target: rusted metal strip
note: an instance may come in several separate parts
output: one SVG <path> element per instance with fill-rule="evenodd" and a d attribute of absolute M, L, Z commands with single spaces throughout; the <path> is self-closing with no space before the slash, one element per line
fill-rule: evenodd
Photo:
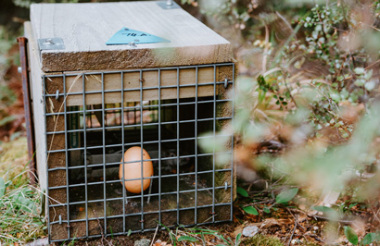
<path fill-rule="evenodd" d="M 27 44 L 27 38 L 23 37 L 19 37 L 17 40 L 19 44 L 20 57 L 21 67 L 22 82 L 23 92 L 23 98 L 25 115 L 25 119 L 27 135 L 28 152 L 29 162 L 29 170 L 30 182 L 32 185 L 36 184 L 36 179 L 37 175 L 36 170 L 35 145 L 34 136 L 32 116 L 32 112 L 30 96 L 29 78 L 28 69 Z"/>

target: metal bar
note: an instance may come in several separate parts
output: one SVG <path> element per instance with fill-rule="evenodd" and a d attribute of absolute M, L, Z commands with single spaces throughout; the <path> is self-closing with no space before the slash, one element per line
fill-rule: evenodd
<path fill-rule="evenodd" d="M 181 66 L 161 67 L 159 69 L 163 70 L 175 70 L 178 68 L 182 70 L 187 69 L 204 68 L 210 67 L 212 68 L 215 64 L 217 67 L 221 67 L 234 65 L 234 63 L 230 62 L 226 62 L 228 63 L 205 64 L 193 65 Z M 110 71 L 98 72 L 87 72 L 84 74 L 89 75 L 100 75 L 101 73 L 106 74 L 112 74 L 122 72 L 127 73 L 142 72 L 153 71 L 157 71 L 158 69 L 158 68 L 143 68 L 141 69 L 119 70 Z M 65 73 L 67 77 L 68 76 L 75 76 L 83 74 L 81 73 Z M 49 77 L 58 77 L 63 76 L 60 74 L 56 74 L 58 75 L 49 75 Z"/>
<path fill-rule="evenodd" d="M 192 210 L 196 207 L 188 207 L 186 208 L 181 208 L 178 210 L 183 211 L 187 211 Z M 229 203 L 221 203 L 217 205 L 215 206 L 217 207 L 227 206 L 231 204 Z M 198 208 L 212 208 L 212 205 L 200 205 L 202 206 L 198 206 Z M 107 218 L 120 218 L 123 216 L 121 215 L 113 215 L 111 216 L 107 216 Z M 132 217 L 140 215 L 140 213 L 132 213 L 127 216 L 128 217 Z M 98 219 L 103 219 L 103 217 L 95 217 L 88 220 L 90 221 L 95 221 Z M 81 222 L 86 221 L 83 219 L 79 219 L 75 220 L 71 220 L 71 222 Z M 169 210 L 165 210 L 162 212 L 174 212 L 178 209 L 167 209 Z M 155 214 L 158 212 L 154 211 L 152 212 L 146 212 L 144 213 L 148 215 L 151 214 Z M 209 222 L 205 223 L 198 223 L 197 225 L 207 224 L 211 224 L 213 222 Z M 52 225 L 55 224 L 60 223 L 57 221 L 55 221 L 51 223 Z M 63 223 L 67 222 L 66 220 L 62 220 Z M 142 232 L 138 230 L 137 230 L 133 232 Z M 181 227 L 184 226 L 188 226 L 186 225 L 181 225 Z M 149 229 L 147 229 L 144 231 L 149 231 Z M 193 226 L 196 224 L 190 224 Z M 151 228 L 150 229 L 154 229 L 155 227 Z"/>
<path fill-rule="evenodd" d="M 106 199 L 106 173 L 106 149 L 105 144 L 106 146 L 105 133 L 105 126 L 107 122 L 106 114 L 105 113 L 105 109 L 106 105 L 105 104 L 104 79 L 104 75 L 102 72 L 101 76 L 102 86 L 102 130 L 103 152 L 103 185 L 104 209 L 104 233 L 107 234 L 107 221 L 106 217 L 107 212 Z"/>
<path fill-rule="evenodd" d="M 63 204 L 57 204 L 49 206 L 50 208 L 61 207 L 68 205 L 65 203 L 61 203 Z M 107 201 L 120 201 L 123 199 L 121 198 L 109 198 L 111 199 L 107 199 Z M 71 202 L 70 205 L 79 205 L 83 204 L 83 200 L 78 202 Z M 91 200 L 88 202 L 94 203 L 101 202 L 104 200 L 102 199 L 98 199 L 96 200 Z M 174 195 L 177 193 L 175 192 L 166 192 L 161 194 L 165 195 Z M 185 208 L 179 208 L 180 211 L 185 210 L 190 210 L 196 207 L 187 207 Z M 199 189 L 199 191 L 212 191 L 212 188 L 202 188 L 204 189 Z M 184 193 L 188 193 L 193 191 L 195 190 L 185 190 L 180 192 L 181 194 Z M 150 212 L 148 211 L 143 214 L 155 214 L 158 212 L 156 211 L 152 211 Z M 133 214 L 129 214 L 125 217 L 129 217 L 131 215 L 141 215 L 141 212 L 140 212 Z M 161 212 L 175 211 L 178 209 L 177 208 L 175 209 L 164 210 Z M 212 209 L 212 205 L 201 205 L 197 207 L 211 207 Z M 138 198 L 142 197 L 139 195 L 135 195 L 137 196 L 132 196 L 129 198 Z M 225 189 L 224 185 L 221 187 L 217 187 L 218 191 L 220 189 Z M 116 216 L 120 217 L 123 215 L 121 214 L 119 215 L 113 215 Z M 152 194 L 150 195 L 145 195 L 148 196 L 157 196 Z M 223 203 L 220 203 L 215 206 L 218 206 L 222 204 Z M 227 205 L 231 205 L 231 203 L 226 203 Z M 75 220 L 71 220 L 72 223 Z M 108 216 L 106 217 L 110 217 L 112 216 Z M 86 219 L 82 219 L 83 221 Z M 230 185 L 229 188 L 231 187 Z M 66 220 L 61 220 L 64 221 Z"/>
<path fill-rule="evenodd" d="M 139 89 L 138 88 L 135 88 L 131 89 L 125 89 L 121 90 L 117 89 L 110 90 L 106 90 L 103 92 L 109 93 L 122 92 L 139 91 Z M 89 91 L 85 92 L 86 95 L 97 94 L 99 94 L 103 91 L 97 90 L 93 90 L 95 91 Z M 166 86 L 162 86 L 161 89 L 174 89 L 177 87 L 174 85 L 170 85 Z M 191 87 L 195 86 L 195 84 L 185 84 L 183 85 L 179 85 L 180 88 L 184 88 Z M 66 95 L 72 96 L 77 95 L 82 95 L 82 93 L 80 92 L 71 92 Z M 155 90 L 159 89 L 159 87 L 145 87 L 144 90 Z M 60 96 L 63 94 L 58 94 L 54 93 L 56 94 L 48 94 L 45 96 L 49 97 L 53 97 Z M 214 84 L 211 82 L 207 82 L 209 83 L 204 83 L 198 85 L 200 86 L 210 86 Z M 223 85 L 225 84 L 224 80 L 223 82 L 217 82 L 217 84 Z M 47 77 L 55 77 L 57 76 L 53 76 L 49 75 Z"/>
<path fill-rule="evenodd" d="M 198 156 L 199 157 L 203 157 L 212 156 L 212 154 L 208 153 L 200 153 L 202 154 L 194 155 L 183 155 L 178 158 L 190 158 Z M 48 171 L 63 170 L 67 169 L 64 167 L 58 167 L 56 168 L 52 168 L 48 169 Z M 88 167 L 101 167 L 104 165 L 101 163 L 97 164 L 92 164 L 86 166 Z M 67 168 L 69 169 L 78 169 L 86 167 L 83 165 L 81 166 L 73 166 Z M 106 163 L 110 166 L 115 165 L 119 165 L 123 163 L 121 162 L 109 162 L 111 163 Z M 176 159 L 176 157 L 162 157 L 161 160 L 172 160 Z M 145 161 L 157 161 L 160 159 L 156 158 L 152 158 L 154 159 L 145 159 Z M 124 162 L 124 164 L 134 163 L 134 161 L 127 161 L 129 162 Z M 222 153 L 229 153 L 233 151 L 231 151 L 225 151 Z"/>
<path fill-rule="evenodd" d="M 179 112 L 180 113 L 179 107 L 180 105 L 179 106 L 180 99 L 179 101 L 180 96 L 179 83 L 179 69 L 177 69 L 177 108 L 176 106 L 177 114 L 177 188 L 177 202 L 177 225 L 181 224 L 180 223 L 180 219 L 179 206 L 180 206 L 179 201 L 180 201 L 179 196 L 180 195 L 179 190 L 180 189 L 179 184 L 180 174 L 179 176 L 180 170 L 179 171 L 180 156 L 179 146 L 180 142 L 179 140 L 180 138 L 180 132 L 179 127 L 180 129 L 180 122 L 179 124 L 180 118 Z"/>
<path fill-rule="evenodd" d="M 48 232 L 48 240 L 51 241 L 51 231 L 50 220 L 50 216 L 49 205 L 50 207 L 49 200 L 49 183 L 48 160 L 49 156 L 48 149 L 46 149 L 45 153 L 46 159 L 46 163 L 45 163 L 47 167 L 46 170 L 46 181 L 48 189 L 46 191 L 46 201 L 42 201 L 47 203 L 46 204 L 48 208 L 47 216 Z M 44 122 L 45 129 L 47 129 L 46 116 L 46 95 L 45 97 L 46 91 L 46 77 L 44 76 L 41 77 L 43 86 L 42 84 L 43 92 L 42 94 L 43 100 L 42 104 L 44 117 L 43 123 Z M 45 133 L 44 138 L 44 140 L 47 144 L 47 136 Z"/>
<path fill-rule="evenodd" d="M 69 171 L 68 167 L 69 165 L 68 146 L 69 146 L 67 142 L 68 141 L 67 124 L 67 115 L 66 113 L 67 109 L 66 100 L 64 96 L 64 114 L 65 112 L 64 119 L 65 139 L 65 157 L 66 177 L 66 184 L 67 184 L 66 188 L 67 198 L 66 196 L 67 202 L 67 221 L 68 219 L 67 228 L 68 238 L 72 237 L 71 236 L 70 227 L 70 208 L 69 204 L 70 202 L 69 183 L 70 185 L 69 176 Z M 64 74 L 63 79 L 63 91 L 65 95 L 66 93 L 66 78 Z"/>
<path fill-rule="evenodd" d="M 143 134 L 143 74 L 141 70 L 140 72 L 140 126 L 141 154 L 141 231 L 144 232 L 144 200 L 143 181 L 143 161 L 144 163 L 143 152 L 144 141 Z"/>
<path fill-rule="evenodd" d="M 124 158 L 125 148 L 125 136 L 124 129 L 125 131 L 124 124 L 124 92 L 121 92 L 122 109 L 121 113 L 122 117 L 121 120 L 122 128 L 121 133 L 122 131 L 122 157 L 121 161 L 122 169 L 122 184 L 123 204 L 123 231 L 125 234 L 126 230 L 125 226 L 126 222 L 125 206 L 126 202 L 126 190 L 124 186 L 125 186 L 125 162 Z M 121 88 L 124 89 L 124 74 L 125 73 L 121 72 Z M 127 119 L 128 121 L 128 116 Z"/>
<path fill-rule="evenodd" d="M 85 186 L 85 204 L 86 224 L 86 237 L 88 237 L 89 236 L 88 231 L 89 233 L 88 218 L 88 193 L 87 174 L 87 164 L 88 166 L 87 159 L 87 142 L 86 115 L 86 108 L 87 110 L 86 103 L 85 84 L 85 76 L 83 73 L 82 77 L 83 95 L 83 134 L 83 142 L 84 150 L 83 155 L 84 157 L 83 162 L 84 160 L 84 166 Z"/>
<path fill-rule="evenodd" d="M 37 175 L 36 168 L 35 143 L 34 134 L 34 126 L 32 118 L 32 112 L 30 96 L 30 85 L 28 69 L 29 69 L 28 64 L 27 44 L 28 40 L 24 37 L 17 38 L 19 46 L 20 57 L 21 69 L 22 85 L 23 91 L 23 98 L 25 118 L 25 123 L 27 134 L 28 156 L 29 162 L 28 166 L 30 171 L 29 173 L 30 185 L 36 185 L 36 179 Z"/>
<path fill-rule="evenodd" d="M 161 152 L 162 154 L 161 145 L 161 87 L 160 89 L 161 83 L 161 70 L 158 70 L 158 88 L 159 86 L 158 93 L 158 106 L 159 104 L 158 111 L 158 156 L 159 161 L 158 159 L 159 170 L 158 168 L 159 176 L 158 180 L 159 190 L 159 195 L 158 193 L 159 198 L 158 205 L 159 205 L 158 209 L 159 213 L 159 218 L 158 222 L 161 223 L 161 181 L 162 183 L 161 176 Z"/>
<path fill-rule="evenodd" d="M 215 143 L 213 146 L 212 169 L 213 167 L 212 184 L 213 189 L 212 194 L 212 222 L 215 222 L 215 157 L 216 159 L 215 152 Z M 216 84 L 214 84 L 214 93 L 213 112 L 213 139 L 216 144 Z M 214 66 L 214 82 L 216 82 L 216 66 Z"/>
<path fill-rule="evenodd" d="M 122 127 L 120 126 L 108 126 L 110 127 L 105 127 L 106 130 L 110 130 L 115 129 L 115 130 L 122 129 Z M 101 128 L 88 128 L 87 132 L 93 132 L 100 131 L 103 129 Z M 200 122 L 213 121 L 213 118 L 206 118 L 202 119 L 198 119 L 197 122 Z M 47 135 L 52 135 L 60 133 L 62 134 L 66 133 L 63 131 L 58 131 L 54 132 L 47 132 Z M 175 124 L 178 122 L 174 121 L 169 121 L 171 122 L 161 122 L 162 125 L 168 125 Z M 215 119 L 220 120 L 226 120 L 233 119 L 230 117 L 218 117 Z M 179 121 L 179 123 L 191 123 L 196 121 L 194 120 L 182 120 L 184 121 Z M 146 123 L 145 126 L 157 126 L 160 124 L 158 123 Z M 125 129 L 129 128 L 133 128 L 138 126 L 140 125 L 128 125 L 124 127 Z M 84 130 L 68 130 L 68 133 L 78 132 L 82 132 Z"/>
<path fill-rule="evenodd" d="M 134 121 L 136 124 L 137 120 L 136 116 L 137 112 L 136 114 L 137 110 L 136 108 L 134 111 Z M 140 107 L 142 107 L 142 105 L 140 102 Z M 136 106 L 136 103 L 133 105 Z M 140 83 L 142 83 L 141 81 Z M 142 140 L 141 139 L 141 141 L 142 141 Z"/>
<path fill-rule="evenodd" d="M 140 109 L 140 107 L 138 106 L 133 106 L 131 107 L 121 107 L 109 108 L 105 109 L 105 111 L 122 110 L 122 109 L 127 110 Z M 166 104 L 161 104 L 161 107 L 172 107 L 177 105 L 177 103 L 164 103 Z M 180 107 L 181 106 L 186 105 L 195 105 L 195 102 L 179 102 Z M 202 101 L 198 101 L 198 104 L 204 104 L 213 103 L 213 100 L 206 100 Z M 217 99 L 217 102 L 233 102 L 233 100 L 231 99 Z M 47 113 L 46 116 L 50 116 L 63 115 L 63 113 L 59 112 L 55 113 Z M 67 114 L 74 114 L 81 113 L 84 111 L 80 110 L 74 111 L 68 111 Z M 102 112 L 102 109 L 90 109 L 86 111 L 89 112 Z M 148 109 L 152 107 L 157 107 L 159 106 L 152 105 L 150 106 L 145 106 L 142 108 L 147 109 Z M 124 92 L 119 90 L 115 92 Z M 65 96 L 62 94 L 60 94 L 60 96 Z M 100 90 L 99 93 L 101 93 Z M 56 96 L 55 94 L 54 97 Z"/>
<path fill-rule="evenodd" d="M 230 217 L 230 221 L 233 221 L 233 209 L 232 202 L 234 199 L 233 195 L 235 187 L 234 186 L 234 168 L 233 164 L 234 160 L 234 152 L 232 151 L 231 155 L 231 159 L 230 163 L 231 167 L 231 194 Z M 235 95 L 235 65 L 233 62 L 232 67 L 233 71 L 232 78 L 232 96 L 234 99 Z M 234 115 L 235 103 L 236 102 L 232 101 L 232 111 L 231 116 L 233 119 Z M 231 138 L 231 150 L 235 149 L 234 148 L 234 135 L 232 135 Z"/>
<path fill-rule="evenodd" d="M 106 181 L 107 185 L 109 182 L 109 184 L 122 182 L 122 180 L 116 179 L 118 180 L 114 180 Z M 179 174 L 179 176 L 184 176 L 197 174 L 194 172 L 189 172 L 187 173 L 183 173 Z M 50 187 L 49 190 L 60 189 L 67 187 L 65 186 L 53 186 L 55 187 Z M 199 171 L 196 173 L 201 174 L 207 174 L 212 173 L 212 170 L 207 170 L 209 171 Z M 172 177 L 176 177 L 177 175 L 178 174 L 166 174 L 168 175 L 164 175 L 161 177 L 167 178 Z M 216 170 L 216 172 L 229 172 L 232 170 L 230 169 L 218 169 L 220 170 Z M 98 184 L 102 184 L 105 182 L 103 181 L 99 181 L 97 182 L 93 182 L 87 183 L 91 185 Z M 78 184 L 74 184 L 68 186 L 70 187 L 77 187 L 85 185 L 82 183 Z M 140 180 L 140 178 L 136 178 L 134 179 L 124 179 L 127 181 Z M 63 168 L 57 169 L 59 168 L 50 171 L 62 170 L 65 170 L 65 168 Z M 152 178 L 157 178 L 160 176 L 152 176 Z M 143 178 L 146 179 L 151 179 L 149 178 Z"/>
<path fill-rule="evenodd" d="M 88 237 L 78 237 L 70 238 L 69 240 L 91 239 L 100 238 L 103 236 L 110 237 L 122 235 L 125 235 L 121 232 L 119 233 L 113 233 L 102 235 L 92 235 Z M 198 223 L 200 224 L 180 225 L 183 227 L 188 228 L 196 226 L 208 225 L 212 223 Z M 219 220 L 221 221 L 217 221 L 214 223 L 219 223 L 230 222 L 230 220 Z M 156 228 L 145 229 L 146 232 L 152 232 L 156 230 Z M 62 240 L 58 239 L 59 240 L 51 240 L 52 243 L 61 242 L 65 241 L 66 240 Z M 130 232 L 132 233 L 139 233 L 142 231 L 136 230 L 132 231 Z M 174 226 L 170 226 L 167 228 L 174 229 L 176 228 Z"/>
<path fill-rule="evenodd" d="M 208 174 L 213 172 L 211 171 L 200 171 L 196 173 L 195 172 L 191 172 L 184 174 L 180 174 L 180 176 L 186 176 L 198 174 Z M 65 186 L 53 186 L 55 187 L 51 187 L 47 190 L 54 190 L 63 189 L 67 187 Z M 111 181 L 107 181 L 106 184 L 113 184 L 121 182 L 123 180 L 109 180 Z M 80 184 L 74 184 L 68 186 L 71 188 L 78 187 L 82 187 L 86 185 L 82 183 Z M 92 185 L 103 184 L 105 183 L 103 181 L 100 181 L 96 182 L 92 182 L 88 183 L 88 185 Z M 230 169 L 225 169 L 221 170 L 217 170 L 216 172 L 229 172 L 232 170 Z M 167 178 L 172 177 L 176 177 L 175 173 L 171 175 L 167 175 L 161 176 Z M 129 181 L 140 180 L 140 178 L 137 178 L 133 179 L 126 179 L 126 181 Z M 161 193 L 164 194 L 175 194 L 177 193 L 172 193 L 168 192 L 170 193 Z M 158 178 L 158 176 L 152 176 L 152 178 Z M 146 179 L 151 179 L 149 178 L 143 178 Z M 225 188 L 225 186 L 222 187 Z"/>
<path fill-rule="evenodd" d="M 193 137 L 180 138 L 179 141 L 189 141 L 197 139 L 199 140 L 209 138 L 208 136 L 198 136 L 197 138 Z M 108 148 L 116 147 L 120 147 L 123 145 L 121 144 L 110 144 L 105 146 Z M 48 152 L 50 153 L 60 153 L 65 151 L 65 149 L 56 149 L 58 150 L 52 150 Z M 92 146 L 86 148 L 88 149 L 98 149 L 103 147 L 103 145 L 99 145 L 97 146 Z M 168 143 L 177 141 L 177 139 L 164 139 L 166 140 L 162 140 L 162 142 L 166 142 Z M 78 147 L 76 148 L 71 148 L 67 149 L 70 151 L 81 150 L 85 149 L 82 147 Z M 125 144 L 125 146 L 129 146 L 136 145 L 140 144 L 140 142 L 130 142 L 132 143 Z M 146 144 L 151 144 L 158 143 L 158 140 L 154 140 L 150 141 L 145 141 Z M 226 135 L 220 134 L 217 136 L 222 137 L 231 137 L 231 135 Z M 55 134 L 59 134 L 58 133 L 64 134 L 63 130 L 62 132 L 55 132 Z M 179 123 L 184 123 L 180 121 Z M 47 134 L 50 135 L 54 135 L 52 134 Z"/>
<path fill-rule="evenodd" d="M 193 155 L 183 155 L 179 157 L 180 159 L 196 157 L 201 157 L 212 156 L 212 154 L 206 153 L 201 153 L 203 154 Z M 98 163 L 100 164 L 92 164 L 86 166 L 88 167 L 94 168 L 99 167 L 103 167 L 103 163 Z M 47 170 L 49 171 L 63 170 L 67 169 L 64 167 L 58 167 L 56 168 L 51 168 Z M 81 165 L 83 166 L 74 166 L 68 167 L 69 170 L 78 169 L 84 168 L 85 166 Z M 119 165 L 123 163 L 121 162 L 110 162 L 106 164 L 109 166 Z M 171 160 L 177 159 L 177 157 L 162 157 L 161 160 Z M 157 158 L 153 158 L 155 159 L 144 159 L 145 163 L 147 161 L 158 161 L 161 159 Z M 125 162 L 124 160 L 124 164 L 136 163 L 134 162 L 136 161 L 131 161 Z M 228 152 L 224 152 L 222 153 L 227 153 L 232 152 L 230 151 Z"/>
<path fill-rule="evenodd" d="M 198 212 L 197 208 L 198 204 L 198 159 L 198 149 L 197 151 L 198 143 L 197 139 L 198 133 L 198 126 L 197 122 L 198 116 L 198 103 L 197 105 L 198 99 L 198 67 L 196 67 L 196 77 L 195 96 L 195 110 L 194 117 L 195 115 L 194 130 L 194 138 L 195 138 L 194 142 L 195 146 L 194 145 L 194 150 L 196 157 L 194 158 L 195 164 L 195 190 L 195 205 L 194 214 L 195 212 L 194 219 L 196 225 L 198 221 Z"/>

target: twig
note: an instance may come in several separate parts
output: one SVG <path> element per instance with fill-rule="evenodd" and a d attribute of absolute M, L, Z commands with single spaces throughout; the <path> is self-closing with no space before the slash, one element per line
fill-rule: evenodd
<path fill-rule="evenodd" d="M 50 151 L 52 148 L 53 143 L 54 141 L 55 133 L 52 136 L 51 143 L 50 141 L 49 151 L 46 158 L 46 166 L 48 166 L 48 163 L 50 155 Z M 69 88 L 67 92 L 68 93 L 70 93 L 73 87 L 77 82 L 81 76 L 82 75 L 77 75 L 73 82 L 73 83 Z M 62 112 L 61 111 L 64 106 L 68 96 L 67 94 L 64 98 L 64 99 L 58 110 L 58 112 Z M 57 117 L 56 119 L 55 117 L 54 132 L 56 132 L 57 127 L 58 125 L 58 121 L 59 117 Z M 50 79 L 49 77 L 48 79 Z"/>
<path fill-rule="evenodd" d="M 292 101 L 297 108 L 298 108 L 298 106 L 292 94 L 287 82 L 286 81 L 285 76 L 283 76 L 283 81 L 286 88 Z"/>
<path fill-rule="evenodd" d="M 372 25 L 367 24 L 361 21 L 359 23 L 373 29 L 380 32 L 380 29 L 379 29 Z"/>
<path fill-rule="evenodd" d="M 337 222 L 345 224 L 350 224 L 354 222 L 354 221 L 347 220 L 335 219 L 331 219 L 327 217 L 315 215 L 307 215 L 310 217 L 316 219 L 324 220 L 328 221 Z"/>
<path fill-rule="evenodd" d="M 296 218 L 289 208 L 286 208 L 291 215 L 292 215 L 295 220 L 297 220 L 298 224 L 298 227 L 302 227 L 300 228 L 304 231 L 306 231 L 306 228 L 304 227 L 300 224 L 298 223 L 301 222 L 302 222 L 308 219 L 305 218 L 301 220 L 298 220 L 298 214 Z"/>
<path fill-rule="evenodd" d="M 378 63 L 380 63 L 380 59 L 376 61 L 369 65 L 365 68 L 366 70 L 370 68 Z"/>
<path fill-rule="evenodd" d="M 286 18 L 281 15 L 277 10 L 276 12 L 275 12 L 278 17 L 286 24 L 289 29 L 293 32 L 293 29 L 290 23 L 288 22 Z"/>
<path fill-rule="evenodd" d="M 293 234 L 296 236 L 301 237 L 301 236 L 305 238 L 306 237 L 311 237 L 315 239 L 315 240 L 321 242 L 325 242 L 316 235 L 314 234 L 306 234 L 308 235 L 302 234 Z"/>
<path fill-rule="evenodd" d="M 378 216 L 376 215 L 379 214 L 380 208 L 376 211 L 373 210 L 375 209 L 371 208 L 371 210 L 373 214 L 373 218 L 377 220 L 379 223 L 380 221 L 380 220 Z"/>
<path fill-rule="evenodd" d="M 342 223 L 345 224 L 350 224 L 354 222 L 354 221 L 349 220 L 337 219 L 331 219 L 327 217 L 316 215 L 310 215 L 306 212 L 301 210 L 292 208 L 293 209 L 289 209 L 296 212 L 302 213 L 306 215 L 310 218 L 312 218 L 316 220 L 318 219 L 323 220 L 329 221 Z"/>
<path fill-rule="evenodd" d="M 268 54 L 269 42 L 269 29 L 267 25 L 265 23 L 265 42 L 264 55 L 262 65 L 262 73 L 265 73 L 266 71 L 267 58 Z"/>
<path fill-rule="evenodd" d="M 298 225 L 298 219 L 291 213 L 295 219 L 295 224 L 291 235 L 288 243 L 288 246 L 290 246 L 292 240 L 295 233 L 295 231 Z M 289 211 L 290 213 L 290 210 Z"/>
<path fill-rule="evenodd" d="M 154 241 L 158 231 L 159 225 L 157 225 L 155 232 L 150 245 L 151 246 L 153 245 Z"/>
<path fill-rule="evenodd" d="M 322 20 L 321 15 L 319 11 L 319 10 L 316 11 L 317 13 L 319 21 L 322 23 L 322 34 L 325 39 L 326 43 L 328 40 L 327 35 L 325 31 L 325 24 Z"/>
<path fill-rule="evenodd" d="M 101 234 L 101 237 L 102 245 L 104 245 L 103 243 L 104 241 L 109 245 L 111 246 L 112 244 L 105 238 L 104 234 L 103 229 L 100 222 L 98 217 L 96 217 L 100 230 Z M 96 212 L 93 208 L 93 212 L 95 216 Z"/>

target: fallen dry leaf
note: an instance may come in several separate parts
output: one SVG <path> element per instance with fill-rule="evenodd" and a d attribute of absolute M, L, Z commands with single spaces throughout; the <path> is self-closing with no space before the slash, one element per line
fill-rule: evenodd
<path fill-rule="evenodd" d="M 241 234 L 243 230 L 245 226 L 245 225 L 240 225 L 236 227 L 233 233 L 232 232 L 233 237 L 236 237 L 240 232 Z"/>
<path fill-rule="evenodd" d="M 278 220 L 277 220 L 273 218 L 267 218 L 269 219 L 265 219 L 265 221 L 261 223 L 260 228 L 267 228 L 277 225 L 278 227 L 279 223 Z"/>
<path fill-rule="evenodd" d="M 365 222 L 360 219 L 358 219 L 354 220 L 351 224 L 351 226 L 357 235 L 360 237 L 364 236 L 366 232 L 366 226 Z"/>

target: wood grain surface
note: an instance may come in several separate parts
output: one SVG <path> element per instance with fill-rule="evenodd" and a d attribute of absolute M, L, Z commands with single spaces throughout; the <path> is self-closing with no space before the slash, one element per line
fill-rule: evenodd
<path fill-rule="evenodd" d="M 32 4 L 31 9 L 31 22 L 36 39 L 60 37 L 64 40 L 65 50 L 45 50 L 41 52 L 41 63 L 43 72 L 120 69 L 189 65 L 228 62 L 233 60 L 230 43 L 181 8 L 167 10 L 160 7 L 156 1 L 141 1 L 139 2 L 97 3 L 65 4 Z M 134 47 L 129 45 L 106 45 L 107 40 L 124 27 L 145 32 L 170 40 L 170 43 L 138 44 Z"/>

